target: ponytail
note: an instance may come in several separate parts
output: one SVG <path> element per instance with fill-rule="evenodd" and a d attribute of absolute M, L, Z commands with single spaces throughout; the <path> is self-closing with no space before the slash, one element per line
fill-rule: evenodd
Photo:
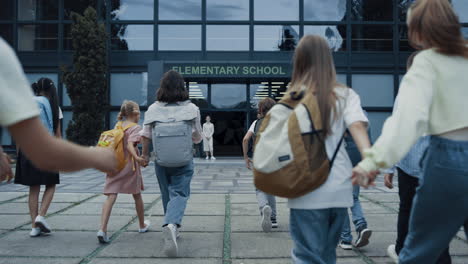
<path fill-rule="evenodd" d="M 59 125 L 59 107 L 58 96 L 56 88 L 53 82 L 53 81 L 48 78 L 42 78 L 38 80 L 37 84 L 37 88 L 38 94 L 42 92 L 49 102 L 51 107 L 52 112 L 53 130 L 55 134 L 57 130 Z"/>

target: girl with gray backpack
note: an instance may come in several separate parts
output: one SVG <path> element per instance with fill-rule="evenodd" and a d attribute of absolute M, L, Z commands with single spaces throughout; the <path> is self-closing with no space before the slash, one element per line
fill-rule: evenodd
<path fill-rule="evenodd" d="M 190 185 L 194 171 L 192 147 L 194 143 L 200 143 L 202 139 L 202 132 L 199 108 L 189 101 L 189 94 L 185 87 L 185 82 L 183 78 L 178 72 L 171 70 L 164 74 L 157 92 L 157 101 L 150 106 L 145 114 L 144 129 L 142 133 L 143 147 L 143 156 L 148 162 L 149 158 L 149 142 L 152 141 L 155 154 L 155 169 L 161 193 L 165 216 L 163 223 L 164 249 L 165 254 L 170 257 L 176 257 L 178 252 L 177 239 L 186 207 L 190 194 Z"/>

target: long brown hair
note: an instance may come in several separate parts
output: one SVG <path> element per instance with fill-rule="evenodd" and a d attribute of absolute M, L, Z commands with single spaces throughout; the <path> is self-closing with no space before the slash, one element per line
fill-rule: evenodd
<path fill-rule="evenodd" d="M 434 48 L 441 54 L 452 56 L 462 56 L 468 58 L 468 50 L 467 43 L 464 38 L 461 31 L 461 25 L 457 16 L 454 11 L 452 6 L 448 0 L 418 0 L 409 7 L 408 17 L 409 39 L 412 46 L 417 49 L 422 49 L 418 42 L 421 42 L 430 48 Z"/>
<path fill-rule="evenodd" d="M 327 41 L 323 37 L 315 35 L 307 35 L 302 38 L 295 50 L 293 62 L 293 70 L 290 90 L 297 91 L 306 86 L 307 92 L 313 92 L 317 97 L 325 136 L 331 134 L 331 120 L 332 114 L 336 109 L 336 96 L 333 90 L 337 85 L 335 68 L 331 51 Z"/>
<path fill-rule="evenodd" d="M 160 87 L 157 92 L 157 100 L 161 102 L 170 103 L 174 103 L 189 100 L 189 94 L 185 86 L 185 82 L 183 76 L 176 71 L 170 70 L 164 74 L 162 80 L 161 78 Z"/>

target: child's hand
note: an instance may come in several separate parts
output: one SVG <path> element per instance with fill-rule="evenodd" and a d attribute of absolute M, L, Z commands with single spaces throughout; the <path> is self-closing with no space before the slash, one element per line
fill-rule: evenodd
<path fill-rule="evenodd" d="M 6 180 L 6 182 L 9 182 L 13 177 L 13 173 L 11 169 L 11 164 L 10 166 L 11 161 L 8 156 L 7 154 L 3 153 L 3 151 L 0 151 L 0 182 Z"/>
<path fill-rule="evenodd" d="M 387 188 L 392 189 L 393 189 L 394 185 L 393 187 L 393 178 L 394 174 L 392 173 L 390 174 L 385 174 L 384 177 L 384 183 Z"/>
<path fill-rule="evenodd" d="M 145 159 L 141 157 L 138 157 L 134 159 L 138 162 L 138 163 L 140 166 L 144 167 L 148 166 L 147 165 L 146 159 Z"/>

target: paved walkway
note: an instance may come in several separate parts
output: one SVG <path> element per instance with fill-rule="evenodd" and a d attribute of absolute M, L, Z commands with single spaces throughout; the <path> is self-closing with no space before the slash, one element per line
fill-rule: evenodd
<path fill-rule="evenodd" d="M 103 188 L 104 178 L 103 174 L 91 170 L 61 175 L 62 184 L 58 186 L 57 193 L 49 211 L 48 221 L 54 230 L 53 235 L 36 238 L 29 238 L 30 222 L 28 214 L 26 187 L 10 184 L 0 184 L 0 263 L 35 263 L 40 264 L 44 263 L 141 264 L 151 263 L 238 264 L 276 264 L 291 263 L 290 258 L 291 242 L 288 232 L 288 211 L 284 199 L 279 199 L 279 215 L 280 227 L 276 232 L 268 233 L 260 232 L 258 211 L 252 183 L 251 173 L 243 167 L 243 162 L 234 160 L 211 162 L 197 161 L 196 172 L 192 185 L 193 194 L 190 200 L 184 220 L 183 232 L 179 243 L 181 259 L 166 259 L 162 253 L 161 225 L 163 213 L 156 179 L 150 166 L 143 171 L 146 189 L 143 196 L 146 206 L 146 213 L 152 222 L 152 231 L 145 234 L 138 234 L 133 202 L 130 195 L 119 196 L 111 217 L 109 230 L 112 235 L 112 243 L 108 245 L 98 245 L 95 234 L 99 224 L 101 207 L 105 197 L 100 194 Z M 360 250 L 346 251 L 337 248 L 340 263 L 392 263 L 385 256 L 386 247 L 396 239 L 396 216 L 398 205 L 397 189 L 387 190 L 380 181 L 377 188 L 362 191 L 362 202 L 370 228 L 374 230 L 370 245 Z M 451 244 L 453 263 L 468 263 L 468 243 L 461 231 Z"/>

